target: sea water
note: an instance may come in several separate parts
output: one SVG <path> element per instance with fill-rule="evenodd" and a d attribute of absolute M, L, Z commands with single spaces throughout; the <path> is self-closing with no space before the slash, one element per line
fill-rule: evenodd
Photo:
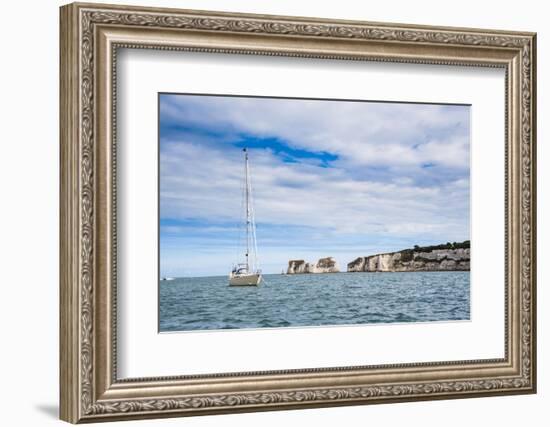
<path fill-rule="evenodd" d="M 390 273 L 348 273 L 281 275 L 265 275 L 262 284 L 257 287 L 229 287 L 228 276 L 183 278 L 159 282 L 159 331 L 164 332 L 175 331 L 295 327 L 329 325 L 351 325 L 377 323 L 414 322 L 468 320 L 470 316 L 470 272 L 394 272 Z"/>

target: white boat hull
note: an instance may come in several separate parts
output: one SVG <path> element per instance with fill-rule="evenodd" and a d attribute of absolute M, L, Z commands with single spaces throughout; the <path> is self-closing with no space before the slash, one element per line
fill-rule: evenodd
<path fill-rule="evenodd" d="M 229 286 L 257 286 L 260 284 L 262 276 L 259 272 L 258 274 L 253 274 L 235 275 L 231 274 L 229 278 Z"/>

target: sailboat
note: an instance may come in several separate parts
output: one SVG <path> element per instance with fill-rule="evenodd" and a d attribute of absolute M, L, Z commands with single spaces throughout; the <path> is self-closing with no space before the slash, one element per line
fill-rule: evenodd
<path fill-rule="evenodd" d="M 244 258 L 244 262 L 234 265 L 229 275 L 229 286 L 258 286 L 262 279 L 262 275 L 261 271 L 258 267 L 256 233 L 254 213 L 252 199 L 252 189 L 251 184 L 248 151 L 244 148 L 245 173 L 244 192 L 243 190 L 246 234 L 246 240 Z"/>

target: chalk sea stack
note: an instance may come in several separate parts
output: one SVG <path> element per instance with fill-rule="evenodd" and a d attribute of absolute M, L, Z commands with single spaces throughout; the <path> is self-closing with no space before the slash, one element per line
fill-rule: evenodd
<path fill-rule="evenodd" d="M 288 263 L 287 274 L 305 274 L 328 273 L 336 273 L 340 272 L 339 267 L 335 259 L 331 257 L 328 257 L 319 259 L 316 263 L 309 263 L 302 260 L 290 260 Z"/>

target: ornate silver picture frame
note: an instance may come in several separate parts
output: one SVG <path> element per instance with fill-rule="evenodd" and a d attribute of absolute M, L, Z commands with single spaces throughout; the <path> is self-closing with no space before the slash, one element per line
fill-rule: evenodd
<path fill-rule="evenodd" d="M 61 7 L 60 118 L 61 157 L 60 280 L 60 418 L 71 423 L 287 409 L 529 393 L 536 392 L 536 172 L 535 167 L 536 115 L 536 35 L 532 33 L 361 22 L 77 3 Z M 117 366 L 117 256 L 117 131 L 117 54 L 122 49 L 141 49 L 339 60 L 500 68 L 506 73 L 502 96 L 505 100 L 504 181 L 505 193 L 504 266 L 504 346 L 503 358 L 394 364 L 324 367 L 163 377 L 119 378 Z"/>

